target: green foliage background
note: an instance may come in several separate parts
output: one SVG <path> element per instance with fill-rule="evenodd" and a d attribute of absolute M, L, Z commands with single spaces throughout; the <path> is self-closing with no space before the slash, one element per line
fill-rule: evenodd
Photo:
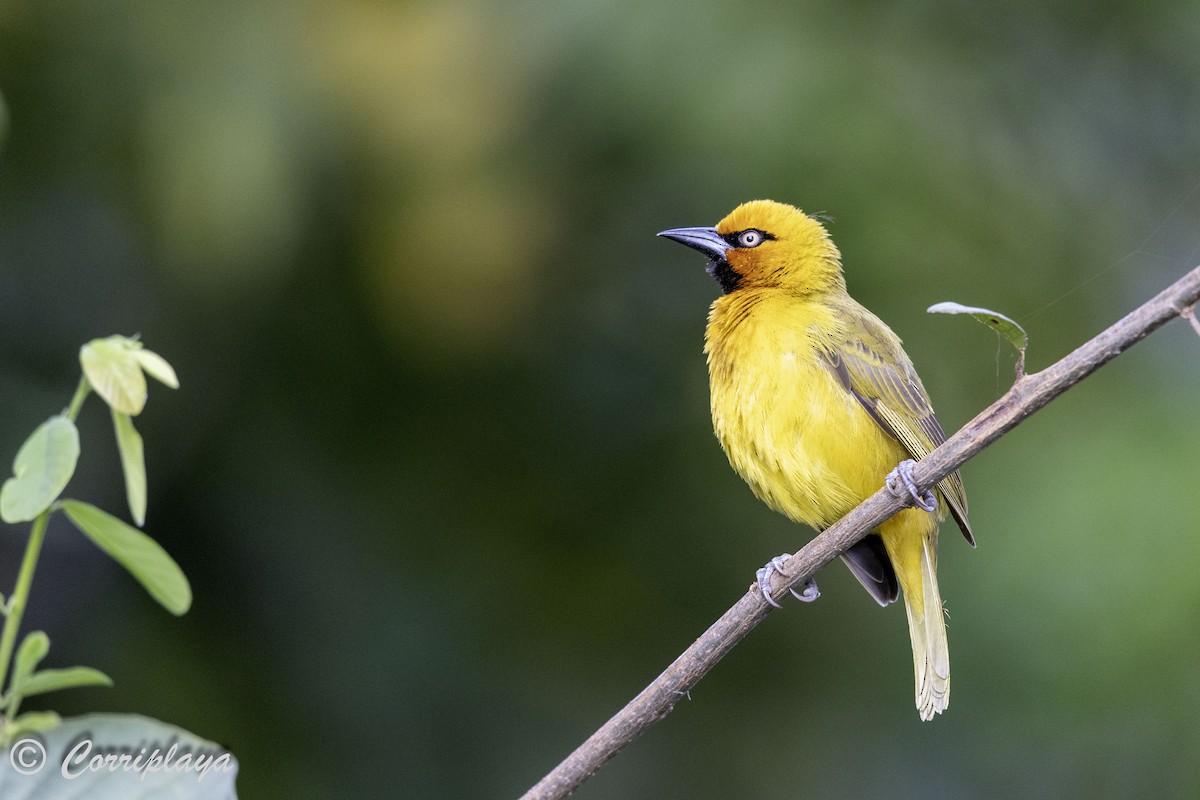
<path fill-rule="evenodd" d="M 942 299 L 999 309 L 1029 329 L 1031 371 L 1059 357 L 1200 261 L 1200 41 L 1193 2 L 835 3 L 508 2 L 0 0 L 0 453 L 13 453 L 31 429 L 66 402 L 76 381 L 78 346 L 95 336 L 138 332 L 180 372 L 180 392 L 156 391 L 140 420 L 150 475 L 148 528 L 192 578 L 196 605 L 177 621 L 60 520 L 51 527 L 27 622 L 55 639 L 48 667 L 87 662 L 114 677 L 117 687 L 37 698 L 62 713 L 111 710 L 151 714 L 228 745 L 240 758 L 243 797 L 508 797 L 524 790 L 653 677 L 747 587 L 755 567 L 810 536 L 760 505 L 728 467 L 710 431 L 701 340 L 705 310 L 717 292 L 699 258 L 652 235 L 665 227 L 714 223 L 741 200 L 767 196 L 833 215 L 852 292 L 903 336 L 948 429 L 958 428 L 1009 384 L 1012 356 L 974 322 L 923 313 Z M 934 724 L 917 721 L 903 611 L 877 608 L 840 566 L 821 573 L 822 601 L 772 616 L 665 721 L 588 783 L 579 797 L 1194 797 L 1200 785 L 1200 546 L 1196 518 L 1200 340 L 1176 322 L 1068 394 L 965 468 L 978 552 L 946 527 L 940 557 L 954 665 L 953 704 Z M 107 416 L 94 406 L 82 415 L 83 458 L 70 494 L 116 510 L 125 503 Z M 0 587 L 10 587 L 25 532 L 11 528 L 0 543 Z"/>

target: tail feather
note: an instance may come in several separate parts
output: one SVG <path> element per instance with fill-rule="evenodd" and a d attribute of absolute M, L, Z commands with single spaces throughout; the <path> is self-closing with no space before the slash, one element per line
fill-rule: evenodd
<path fill-rule="evenodd" d="M 928 538 L 923 543 L 920 559 L 920 586 L 905 586 L 905 603 L 913 652 L 916 689 L 916 704 L 922 720 L 931 720 L 935 714 L 943 712 L 948 704 L 950 690 L 948 645 L 942 603 L 936 577 L 936 562 Z M 919 591 L 920 597 L 911 596 Z"/>

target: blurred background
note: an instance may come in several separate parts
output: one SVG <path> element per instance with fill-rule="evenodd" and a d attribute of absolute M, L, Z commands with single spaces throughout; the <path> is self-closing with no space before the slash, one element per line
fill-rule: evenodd
<path fill-rule="evenodd" d="M 151 484 L 147 528 L 193 580 L 194 609 L 171 619 L 118 567 L 60 520 L 52 525 L 26 620 L 52 636 L 51 667 L 85 663 L 111 674 L 117 686 L 37 698 L 65 715 L 102 710 L 147 713 L 228 745 L 240 760 L 243 798 L 516 797 L 649 682 L 744 591 L 757 567 L 812 535 L 763 507 L 729 468 L 710 430 L 701 332 L 716 288 L 698 255 L 653 236 L 666 227 L 713 224 L 740 201 L 766 196 L 832 215 L 852 293 L 902 335 L 948 430 L 957 429 L 1010 385 L 1012 356 L 985 327 L 924 311 L 943 299 L 1000 309 L 1028 327 L 1031 370 L 1054 361 L 1200 262 L 1200 41 L 1192 2 L 1008 4 L 1002 9 L 946 2 L 746 3 L 230 0 L 193 4 L 155 0 L 0 0 L 0 462 L 72 395 L 79 346 L 93 337 L 138 333 L 178 369 L 180 391 L 155 385 L 141 418 Z M 1196 517 L 1200 340 L 1177 321 L 1116 361 L 965 466 L 978 551 L 944 527 L 940 571 L 950 622 L 955 697 L 946 716 L 918 722 L 904 611 L 878 608 L 839 564 L 820 573 L 821 602 L 773 615 L 658 725 L 587 783 L 578 797 L 831 797 L 1194 797 L 1200 784 L 1200 539 Z M 94 398 L 82 411 L 83 460 L 68 494 L 126 514 L 108 416 Z M 9 592 L 28 528 L 10 528 L 0 544 L 0 591 Z"/>

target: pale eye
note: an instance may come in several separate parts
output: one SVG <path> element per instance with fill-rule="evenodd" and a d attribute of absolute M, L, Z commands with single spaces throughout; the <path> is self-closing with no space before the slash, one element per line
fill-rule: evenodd
<path fill-rule="evenodd" d="M 736 238 L 737 246 L 743 248 L 753 248 L 759 246 L 764 240 L 764 234 L 760 231 L 756 229 L 748 229 L 739 233 Z"/>

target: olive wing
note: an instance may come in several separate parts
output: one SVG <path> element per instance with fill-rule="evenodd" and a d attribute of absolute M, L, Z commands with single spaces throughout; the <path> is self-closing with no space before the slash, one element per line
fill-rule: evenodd
<path fill-rule="evenodd" d="M 874 315 L 862 308 L 864 316 L 855 315 L 858 329 L 844 340 L 830 343 L 824 351 L 826 362 L 843 387 L 852 394 L 880 427 L 899 442 L 914 459 L 921 459 L 947 439 L 946 435 L 935 415 L 924 387 L 898 341 Z M 955 471 L 941 480 L 937 486 L 966 539 L 974 548 L 975 540 L 968 519 L 965 489 L 959 472 Z"/>

